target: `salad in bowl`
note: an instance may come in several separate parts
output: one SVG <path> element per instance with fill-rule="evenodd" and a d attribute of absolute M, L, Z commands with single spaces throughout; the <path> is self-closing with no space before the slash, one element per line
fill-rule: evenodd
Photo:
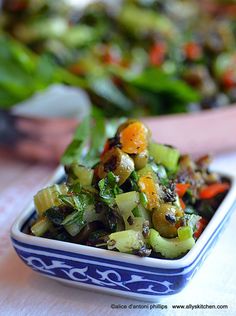
<path fill-rule="evenodd" d="M 184 256 L 189 250 L 193 248 L 229 190 L 231 185 L 229 179 L 209 170 L 210 156 L 205 156 L 193 161 L 189 155 L 181 155 L 179 150 L 169 145 L 153 142 L 150 130 L 140 120 L 130 119 L 120 125 L 113 136 L 107 139 L 102 151 L 89 168 L 84 157 L 84 163 L 72 160 L 65 165 L 66 176 L 61 183 L 51 185 L 38 192 L 33 199 L 37 213 L 37 218 L 29 229 L 29 234 L 40 237 L 93 247 L 145 257 L 150 257 L 164 259 L 178 259 Z"/>

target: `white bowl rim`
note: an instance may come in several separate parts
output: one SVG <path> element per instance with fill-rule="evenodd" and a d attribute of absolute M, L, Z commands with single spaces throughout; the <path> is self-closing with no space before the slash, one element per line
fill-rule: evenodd
<path fill-rule="evenodd" d="M 77 244 L 28 235 L 28 234 L 21 232 L 22 227 L 34 210 L 34 205 L 32 201 L 17 218 L 11 228 L 11 237 L 17 241 L 33 246 L 37 246 L 62 251 L 110 260 L 125 263 L 161 269 L 176 269 L 185 268 L 193 264 L 207 244 L 224 219 L 228 212 L 234 204 L 236 195 L 236 176 L 226 173 L 222 173 L 218 170 L 213 170 L 228 178 L 231 180 L 231 188 L 204 231 L 203 232 L 193 248 L 185 255 L 181 258 L 172 260 L 147 257 L 142 258 L 135 255 L 127 254 L 104 249 L 101 249 L 84 245 Z M 61 166 L 56 169 L 56 171 L 47 185 L 55 184 L 64 174 L 64 168 Z"/>

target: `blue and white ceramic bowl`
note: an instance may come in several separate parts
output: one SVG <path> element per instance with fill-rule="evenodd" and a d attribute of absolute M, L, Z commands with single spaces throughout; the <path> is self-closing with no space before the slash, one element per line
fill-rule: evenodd
<path fill-rule="evenodd" d="M 119 295 L 147 301 L 154 301 L 163 296 L 172 295 L 181 291 L 192 278 L 202 264 L 214 244 L 236 205 L 235 203 L 236 191 L 236 179 L 225 175 L 231 179 L 232 183 L 231 189 L 203 233 L 198 240 L 192 250 L 180 259 L 173 260 L 150 258 L 141 258 L 134 255 L 125 254 L 102 249 L 32 236 L 28 235 L 26 231 L 36 217 L 36 213 L 32 203 L 20 216 L 14 224 L 11 231 L 12 243 L 17 253 L 24 263 L 34 270 L 48 277 L 53 278 L 66 284 L 104 292 L 115 295 Z M 60 182 L 63 177 L 63 171 L 60 167 L 50 183 Z"/>

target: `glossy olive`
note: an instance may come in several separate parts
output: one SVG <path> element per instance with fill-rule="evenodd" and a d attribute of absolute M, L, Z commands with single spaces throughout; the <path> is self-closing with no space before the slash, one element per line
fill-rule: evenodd
<path fill-rule="evenodd" d="M 143 169 L 146 165 L 148 162 L 148 150 L 145 150 L 140 153 L 132 156 L 132 157 L 134 161 L 135 169 L 138 170 Z"/>
<path fill-rule="evenodd" d="M 159 208 L 155 210 L 154 211 L 152 215 L 152 220 L 154 228 L 159 232 L 161 236 L 169 238 L 176 237 L 177 235 L 177 227 L 178 229 L 177 217 L 181 216 L 182 215 L 182 211 L 178 208 L 169 203 L 162 203 Z"/>
<path fill-rule="evenodd" d="M 134 170 L 134 162 L 132 158 L 127 154 L 122 151 L 119 148 L 115 147 L 113 148 L 107 152 L 105 154 L 102 158 L 101 162 L 97 168 L 97 174 L 100 179 L 106 177 L 107 173 L 111 171 L 117 176 L 119 177 L 119 185 L 123 184 Z"/>

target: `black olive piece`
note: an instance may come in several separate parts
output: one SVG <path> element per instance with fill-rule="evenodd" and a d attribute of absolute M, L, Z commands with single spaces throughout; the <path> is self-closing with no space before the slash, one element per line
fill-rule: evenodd
<path fill-rule="evenodd" d="M 131 225 L 135 222 L 134 221 L 132 216 L 129 216 L 127 220 L 127 221 L 129 224 L 130 225 Z"/>
<path fill-rule="evenodd" d="M 95 203 L 95 209 L 96 213 L 101 214 L 101 213 L 109 211 L 109 209 L 110 209 L 108 205 L 101 201 L 97 200 Z"/>
<path fill-rule="evenodd" d="M 116 169 L 118 161 L 116 156 L 111 156 L 111 157 L 108 161 L 104 163 L 104 170 L 105 172 L 114 171 Z"/>
<path fill-rule="evenodd" d="M 197 211 L 199 215 L 205 218 L 209 221 L 215 213 L 218 208 L 223 200 L 227 192 L 222 192 L 224 193 L 219 193 L 219 194 L 210 199 L 203 200 L 199 200 L 195 203 L 194 207 Z"/>
<path fill-rule="evenodd" d="M 152 251 L 151 249 L 146 248 L 146 247 L 144 244 L 140 249 L 132 251 L 134 252 L 132 253 L 141 257 L 145 257 L 150 256 L 150 255 Z"/>
<path fill-rule="evenodd" d="M 142 233 L 145 239 L 146 238 L 148 237 L 150 232 L 149 222 L 147 219 L 145 222 L 144 220 Z"/>
<path fill-rule="evenodd" d="M 45 211 L 45 215 L 50 221 L 51 222 L 55 225 L 61 225 L 61 224 L 67 215 L 71 214 L 74 210 L 74 209 L 69 207 L 63 206 L 59 206 L 61 207 L 52 207 Z"/>
<path fill-rule="evenodd" d="M 71 237 L 67 231 L 65 230 L 63 226 L 54 226 L 42 236 L 45 238 L 52 239 L 62 241 L 69 242 L 73 241 L 71 239 Z"/>
<path fill-rule="evenodd" d="M 168 202 L 172 203 L 176 201 L 175 184 L 175 183 L 171 181 L 167 186 L 162 186 L 162 189 L 164 194 L 163 198 L 164 202 L 168 203 Z"/>
<path fill-rule="evenodd" d="M 172 224 L 176 223 L 176 217 L 172 214 L 167 213 L 165 216 L 166 220 Z"/>
<path fill-rule="evenodd" d="M 120 215 L 116 210 L 113 210 L 109 208 L 105 213 L 104 216 L 105 218 L 104 222 L 106 226 L 109 231 L 114 232 L 119 230 L 123 230 L 125 227 L 123 218 Z"/>
<path fill-rule="evenodd" d="M 86 243 L 88 239 L 90 234 L 95 231 L 100 229 L 104 229 L 104 224 L 99 221 L 93 221 L 95 222 L 91 222 L 84 226 L 81 231 L 80 231 L 78 235 L 74 236 L 72 239 L 73 242 L 81 244 L 85 244 Z"/>
<path fill-rule="evenodd" d="M 91 246 L 96 246 L 104 244 L 106 244 L 109 239 L 109 232 L 108 232 L 105 230 L 98 230 L 93 232 L 92 232 L 89 237 L 86 243 L 86 245 Z M 105 248 L 105 245 L 104 246 Z"/>

